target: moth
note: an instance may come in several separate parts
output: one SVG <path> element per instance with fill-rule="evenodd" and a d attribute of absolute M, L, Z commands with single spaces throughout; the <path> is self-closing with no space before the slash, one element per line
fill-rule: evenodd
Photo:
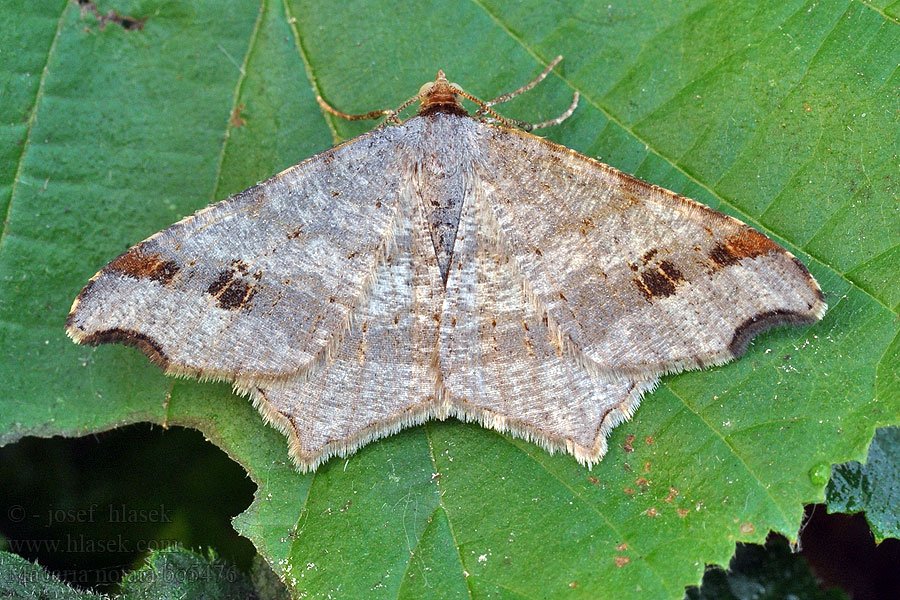
<path fill-rule="evenodd" d="M 559 57 L 538 78 L 512 93 L 485 103 L 447 80 L 443 71 L 397 110 L 349 116 L 321 102 L 326 111 L 348 118 L 388 117 L 373 130 L 308 159 L 247 190 L 201 210 L 132 247 L 97 273 L 76 298 L 65 326 L 70 337 L 81 345 L 117 342 L 135 346 L 171 375 L 232 381 L 236 391 L 248 395 L 267 421 L 288 436 L 290 456 L 301 471 L 311 470 L 332 455 L 347 455 L 370 441 L 432 418 L 453 416 L 534 441 L 551 451 L 564 450 L 589 467 L 604 456 L 608 431 L 630 416 L 663 374 L 721 364 L 741 355 L 752 337 L 773 326 L 809 324 L 821 318 L 827 306 L 817 282 L 798 259 L 764 235 L 737 220 L 677 194 L 645 182 L 525 131 L 562 122 L 578 103 L 555 120 L 533 125 L 500 117 L 492 107 L 529 89 L 546 76 Z M 399 112 L 418 101 L 417 115 L 401 122 Z M 479 107 L 473 116 L 464 109 L 463 97 Z"/>

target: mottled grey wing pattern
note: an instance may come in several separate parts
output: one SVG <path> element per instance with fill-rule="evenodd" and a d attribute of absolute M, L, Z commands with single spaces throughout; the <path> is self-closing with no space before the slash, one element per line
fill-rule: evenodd
<path fill-rule="evenodd" d="M 445 385 L 455 406 L 454 411 L 501 431 L 510 430 L 522 437 L 540 442 L 545 448 L 568 451 L 584 464 L 594 462 L 606 453 L 606 435 L 611 428 L 630 416 L 637 407 L 644 392 L 656 385 L 657 377 L 625 378 L 599 375 L 594 369 L 586 369 L 578 357 L 548 326 L 543 315 L 527 297 L 525 285 L 503 240 L 487 197 L 475 186 L 476 193 L 466 200 L 461 216 L 441 324 L 440 365 Z"/>
<path fill-rule="evenodd" d="M 374 438 L 383 436 L 441 413 L 437 400 L 441 397 L 439 378 L 435 368 L 438 331 L 438 319 L 444 294 L 441 276 L 426 223 L 413 195 L 406 189 L 401 195 L 397 227 L 391 252 L 375 270 L 372 292 L 354 315 L 351 327 L 323 366 L 305 376 L 276 385 L 236 386 L 249 394 L 266 419 L 288 436 L 291 455 L 304 470 L 314 468 L 333 454 L 345 454 Z"/>
<path fill-rule="evenodd" d="M 303 469 L 313 468 L 333 454 L 345 454 L 370 440 L 432 417 L 451 414 L 538 441 L 548 449 L 568 450 L 584 463 L 594 462 L 606 452 L 606 432 L 634 412 L 644 392 L 657 384 L 655 375 L 627 378 L 601 374 L 584 366 L 584 360 L 548 326 L 543 314 L 528 298 L 522 275 L 514 264 L 476 172 L 478 141 L 475 121 L 437 114 L 433 119 L 414 119 L 396 128 L 396 140 L 409 158 L 403 165 L 392 250 L 376 268 L 370 296 L 353 314 L 352 325 L 333 352 L 314 370 L 269 384 L 237 384 L 237 389 L 249 393 L 265 417 L 288 436 L 292 456 Z"/>
<path fill-rule="evenodd" d="M 661 374 L 726 361 L 741 353 L 752 335 L 781 322 L 806 323 L 819 319 L 826 308 L 819 287 L 800 262 L 771 240 L 736 220 L 522 131 L 487 125 L 465 115 L 439 73 L 443 109 L 356 138 L 181 221 L 132 248 L 98 273 L 77 298 L 67 323 L 68 334 L 81 343 L 116 341 L 134 344 L 172 373 L 231 380 L 289 440 L 291 456 L 303 471 L 413 423 L 452 414 L 574 454 L 583 464 L 597 462 L 605 452 L 607 431 L 630 415 Z"/>
<path fill-rule="evenodd" d="M 808 324 L 822 317 L 826 306 L 820 289 L 803 265 L 787 251 L 743 223 L 669 191 L 638 180 L 566 148 L 518 130 L 478 124 L 485 146 L 479 175 L 502 232 L 530 291 L 565 337 L 603 372 L 648 376 L 726 362 L 743 352 L 749 339 L 759 331 L 780 323 Z"/>
<path fill-rule="evenodd" d="M 250 189 L 211 206 L 154 235 L 117 258 L 95 276 L 77 298 L 67 322 L 68 333 L 80 343 L 124 342 L 136 345 L 170 373 L 253 382 L 261 382 L 295 375 L 326 355 L 349 325 L 351 315 L 368 294 L 375 268 L 382 261 L 395 227 L 400 194 L 400 152 L 394 140 L 397 128 L 379 129 L 310 159 Z"/>

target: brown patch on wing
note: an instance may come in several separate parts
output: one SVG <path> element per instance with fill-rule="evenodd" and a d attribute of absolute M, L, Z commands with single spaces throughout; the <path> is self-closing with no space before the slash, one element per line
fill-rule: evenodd
<path fill-rule="evenodd" d="M 645 253 L 642 257 L 641 260 L 644 265 L 648 264 L 658 252 L 658 249 L 654 248 Z"/>
<path fill-rule="evenodd" d="M 659 263 L 659 268 L 663 273 L 673 284 L 677 285 L 677 283 L 685 281 L 685 280 L 680 270 L 672 263 L 664 260 Z"/>
<path fill-rule="evenodd" d="M 149 279 L 165 285 L 171 282 L 180 270 L 180 265 L 175 261 L 164 257 L 157 253 L 148 253 L 139 246 L 129 250 L 112 261 L 105 269 L 119 273 L 135 279 Z"/>
<path fill-rule="evenodd" d="M 637 279 L 633 280 L 638 284 L 639 289 L 644 293 L 648 300 L 657 297 L 667 297 L 675 294 L 675 285 L 666 277 L 661 272 L 649 270 L 642 273 L 640 277 L 640 281 Z"/>
<path fill-rule="evenodd" d="M 663 260 L 654 268 L 649 268 L 640 273 L 640 276 L 632 280 L 648 301 L 658 298 L 668 297 L 675 294 L 678 285 L 685 281 L 682 273 L 672 262 Z M 637 271 L 636 266 L 631 266 L 633 270 Z M 649 253 L 652 258 L 653 254 Z"/>
<path fill-rule="evenodd" d="M 716 265 L 719 268 L 739 263 L 739 258 L 734 254 L 723 244 L 719 243 L 709 252 L 709 257 Z"/>
<path fill-rule="evenodd" d="M 218 297 L 220 307 L 227 310 L 236 310 L 246 305 L 251 299 L 255 293 L 255 289 L 243 281 L 233 280 Z"/>
<path fill-rule="evenodd" d="M 165 368 L 168 366 L 169 361 L 162 347 L 154 338 L 139 332 L 118 328 L 114 328 L 92 334 L 81 339 L 79 343 L 94 346 L 105 343 L 120 343 L 138 348 L 143 353 L 153 362 Z"/>
<path fill-rule="evenodd" d="M 709 257 L 716 265 L 716 269 L 739 263 L 743 258 L 753 258 L 770 252 L 779 249 L 778 245 L 765 236 L 753 230 L 748 228 L 742 234 L 729 237 L 715 246 L 709 253 Z"/>
<path fill-rule="evenodd" d="M 450 114 L 462 117 L 469 117 L 469 114 L 463 108 L 450 104 L 443 103 L 439 104 L 432 104 L 419 110 L 418 116 L 425 117 L 437 114 Z"/>
<path fill-rule="evenodd" d="M 750 340 L 757 335 L 771 328 L 783 325 L 806 325 L 816 322 L 817 318 L 812 315 L 807 315 L 789 310 L 779 309 L 760 313 L 747 319 L 736 328 L 729 346 L 729 350 L 736 359 L 744 353 Z"/>
<path fill-rule="evenodd" d="M 234 261 L 232 264 L 237 268 L 231 268 L 220 271 L 216 279 L 212 281 L 206 291 L 217 299 L 219 306 L 226 310 L 236 310 L 248 307 L 256 291 L 256 286 L 246 281 L 242 276 L 248 272 L 246 265 L 239 261 Z M 261 272 L 257 272 L 252 276 L 257 282 L 261 277 Z"/>
<path fill-rule="evenodd" d="M 208 293 L 214 296 L 218 296 L 232 280 L 235 274 L 233 270 L 227 269 L 220 272 L 216 280 L 211 283 L 207 290 Z"/>

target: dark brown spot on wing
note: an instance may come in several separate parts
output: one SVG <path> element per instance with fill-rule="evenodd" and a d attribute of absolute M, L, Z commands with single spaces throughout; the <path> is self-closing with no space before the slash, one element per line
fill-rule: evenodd
<path fill-rule="evenodd" d="M 719 243 L 710 251 L 709 257 L 716 265 L 716 269 L 736 264 L 745 258 L 753 258 L 779 249 L 778 245 L 765 236 L 749 228 L 741 234 L 732 236 Z"/>
<path fill-rule="evenodd" d="M 740 259 L 728 249 L 726 245 L 719 243 L 709 252 L 709 257 L 719 268 L 739 263 Z"/>
<path fill-rule="evenodd" d="M 634 279 L 640 289 L 649 300 L 655 297 L 667 297 L 673 295 L 676 290 L 675 286 L 670 279 L 666 277 L 663 273 L 653 270 L 649 270 L 642 273 L 639 280 Z"/>
<path fill-rule="evenodd" d="M 757 335 L 771 328 L 783 325 L 803 325 L 810 324 L 816 321 L 816 317 L 810 314 L 804 314 L 789 310 L 779 309 L 760 313 L 747 319 L 736 328 L 729 346 L 729 350 L 734 357 L 739 357 L 744 353 L 750 340 Z"/>
<path fill-rule="evenodd" d="M 256 292 L 256 286 L 248 282 L 235 269 L 223 269 L 207 288 L 208 293 L 216 298 L 220 307 L 226 310 L 236 310 L 248 307 Z M 243 275 L 249 271 L 245 264 L 234 260 L 232 264 L 241 269 Z M 261 272 L 256 272 L 251 276 L 256 282 L 261 279 Z"/>
<path fill-rule="evenodd" d="M 232 280 L 235 274 L 234 270 L 227 269 L 220 272 L 217 278 L 210 285 L 207 290 L 210 295 L 217 296 Z"/>
<path fill-rule="evenodd" d="M 220 307 L 226 310 L 235 310 L 241 308 L 250 301 L 255 292 L 254 288 L 250 287 L 247 283 L 241 280 L 233 280 L 217 297 Z"/>
<path fill-rule="evenodd" d="M 81 339 L 80 343 L 94 346 L 105 343 L 120 343 L 138 348 L 143 353 L 152 361 L 164 368 L 168 366 L 169 361 L 162 347 L 154 338 L 139 332 L 118 328 L 114 328 L 92 334 Z"/>
<path fill-rule="evenodd" d="M 590 230 L 597 229 L 593 219 L 591 217 L 587 217 L 581 220 L 581 224 L 578 228 L 582 235 L 587 236 Z"/>
<path fill-rule="evenodd" d="M 686 280 L 680 270 L 671 261 L 662 261 L 655 267 L 649 268 L 640 273 L 640 276 L 633 279 L 634 283 L 650 302 L 655 298 L 667 297 L 676 293 L 677 286 Z M 652 257 L 656 254 L 654 250 L 644 255 L 642 260 L 648 256 Z M 630 265 L 634 271 L 638 271 L 637 265 Z"/>
<path fill-rule="evenodd" d="M 675 285 L 685 280 L 681 272 L 674 264 L 669 261 L 661 261 L 659 264 L 659 268 L 668 279 Z"/>
<path fill-rule="evenodd" d="M 149 279 L 165 285 L 172 281 L 181 268 L 176 261 L 163 257 L 157 253 L 148 253 L 138 246 L 121 255 L 109 264 L 106 269 L 137 279 Z"/>
<path fill-rule="evenodd" d="M 658 253 L 658 249 L 654 249 L 656 248 L 650 250 L 643 255 L 641 260 L 645 265 L 650 262 L 657 253 Z"/>

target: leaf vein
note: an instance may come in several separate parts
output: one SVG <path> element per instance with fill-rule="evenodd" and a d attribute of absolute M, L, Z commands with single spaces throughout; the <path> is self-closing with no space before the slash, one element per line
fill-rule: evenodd
<path fill-rule="evenodd" d="M 212 192 L 212 201 L 216 201 L 218 197 L 218 191 L 221 180 L 221 174 L 225 156 L 232 129 L 231 118 L 237 108 L 243 86 L 247 76 L 247 68 L 250 57 L 253 53 L 261 26 L 266 7 L 267 0 L 261 0 L 258 16 L 248 42 L 248 46 L 239 69 L 239 76 L 236 83 L 231 108 L 225 122 L 225 132 L 217 161 Z M 231 57 L 225 52 L 226 56 Z"/>
<path fill-rule="evenodd" d="M 303 63 L 309 81 L 313 90 L 318 96 L 322 96 L 321 90 L 309 59 L 308 53 L 303 43 L 298 29 L 296 25 L 298 21 L 292 14 L 286 0 L 282 0 L 288 25 L 293 33 L 295 43 L 300 57 Z M 324 120 L 332 135 L 333 144 L 336 145 L 342 141 L 341 135 L 339 135 L 332 119 L 328 118 L 323 109 L 320 109 Z"/>
<path fill-rule="evenodd" d="M 438 479 L 436 486 L 439 508 L 444 512 L 448 522 L 448 526 L 461 568 L 465 568 L 458 540 L 450 514 L 447 510 L 443 502 L 443 496 L 441 492 L 440 480 Z M 434 446 L 427 422 L 424 426 L 430 459 L 435 472 L 439 472 L 436 462 L 434 452 Z M 465 584 L 468 596 L 470 600 L 474 597 L 468 579 L 463 571 L 461 575 Z"/>
<path fill-rule="evenodd" d="M 63 27 L 70 3 L 66 1 L 58 20 L 56 32 L 48 50 L 42 71 L 41 77 L 28 119 L 27 132 L 22 144 L 22 149 L 18 158 L 16 171 L 13 177 L 6 213 L 4 217 L 2 231 L 0 231 L 0 253 L 9 228 L 15 195 L 23 170 L 25 156 L 31 142 L 31 138 L 39 107 L 44 94 L 44 88 L 49 70 L 49 66 L 55 52 Z"/>

